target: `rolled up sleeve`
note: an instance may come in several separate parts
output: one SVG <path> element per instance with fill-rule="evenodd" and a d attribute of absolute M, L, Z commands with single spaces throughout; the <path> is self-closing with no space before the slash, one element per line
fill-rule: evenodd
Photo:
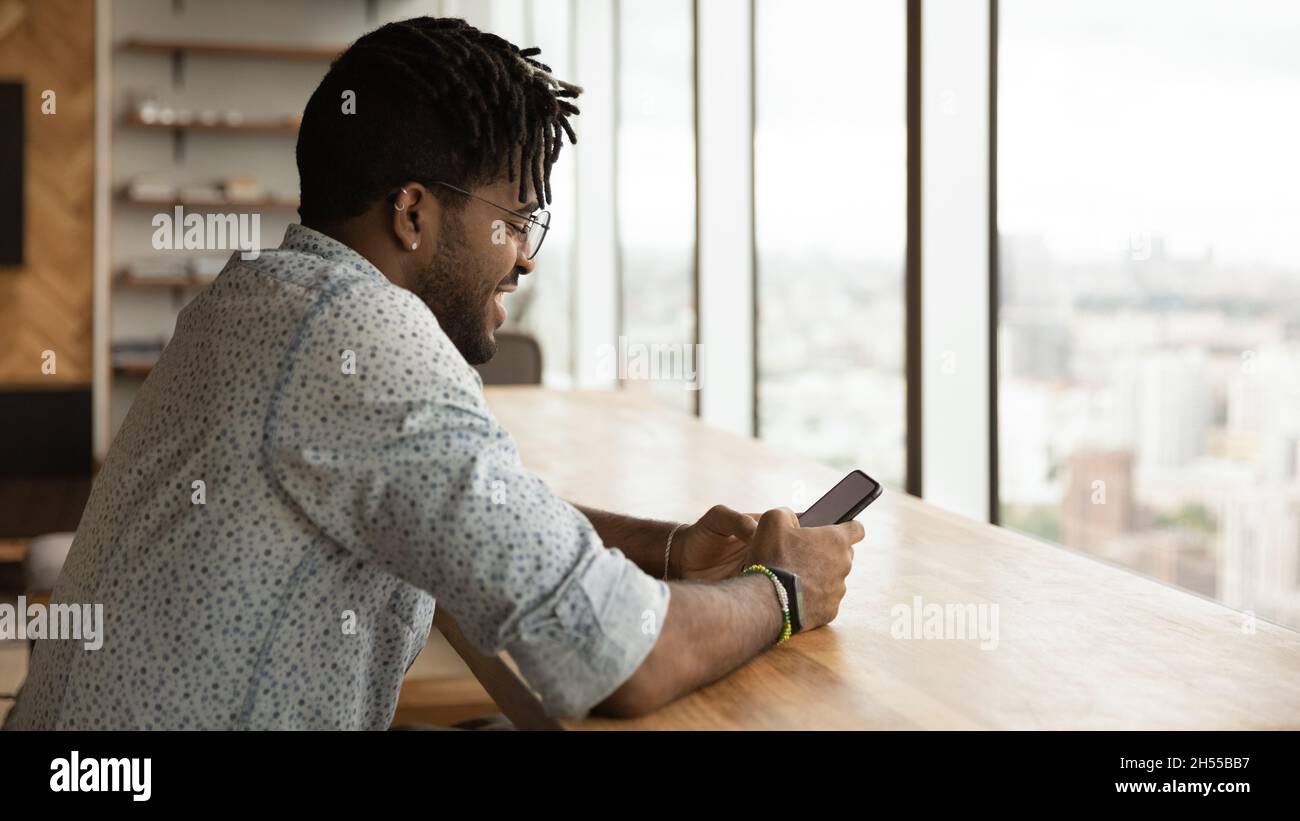
<path fill-rule="evenodd" d="M 599 549 L 583 557 L 583 566 L 564 583 L 553 607 L 540 608 L 536 618 L 527 619 L 519 634 L 506 648 L 531 686 L 541 695 L 544 707 L 551 716 L 580 717 L 613 692 L 634 673 L 652 649 L 669 602 L 669 586 L 645 574 L 617 550 Z"/>
<path fill-rule="evenodd" d="M 645 574 L 619 551 L 605 548 L 588 520 L 521 465 L 514 442 L 487 410 L 477 373 L 465 363 L 425 307 L 399 295 L 386 315 L 389 329 L 376 344 L 357 344 L 355 372 L 338 368 L 339 348 L 346 345 L 352 306 L 322 305 L 315 320 L 303 327 L 296 357 L 286 372 L 269 413 L 263 456 L 279 487 L 318 529 L 353 555 L 431 593 L 455 618 L 468 640 L 486 654 L 508 651 L 550 715 L 580 717 L 625 682 L 652 649 L 669 603 L 668 585 Z M 329 421 L 325 426 L 294 424 L 295 415 L 306 412 Z"/>

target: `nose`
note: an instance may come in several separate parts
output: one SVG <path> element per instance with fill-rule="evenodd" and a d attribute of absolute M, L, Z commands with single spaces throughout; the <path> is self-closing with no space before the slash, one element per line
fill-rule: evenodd
<path fill-rule="evenodd" d="M 526 243 L 519 243 L 518 247 L 516 267 L 520 275 L 524 275 L 531 274 L 535 268 L 536 264 L 536 259 L 528 259 Z"/>

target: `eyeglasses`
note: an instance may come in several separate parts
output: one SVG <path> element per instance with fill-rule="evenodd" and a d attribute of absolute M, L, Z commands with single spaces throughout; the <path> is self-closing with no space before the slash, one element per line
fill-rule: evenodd
<path fill-rule="evenodd" d="M 525 258 L 530 260 L 534 258 L 540 249 L 549 228 L 550 212 L 544 210 L 538 211 L 530 216 L 504 207 L 444 182 L 433 182 L 468 197 L 481 201 L 527 222 L 527 228 L 522 230 L 513 224 L 507 223 L 523 237 Z"/>

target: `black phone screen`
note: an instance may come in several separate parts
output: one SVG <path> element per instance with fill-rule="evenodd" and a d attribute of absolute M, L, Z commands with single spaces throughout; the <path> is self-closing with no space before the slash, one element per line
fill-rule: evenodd
<path fill-rule="evenodd" d="M 855 470 L 849 474 L 803 513 L 798 517 L 801 527 L 815 527 L 835 524 L 848 521 L 854 517 L 881 494 L 881 485 L 860 470 Z"/>

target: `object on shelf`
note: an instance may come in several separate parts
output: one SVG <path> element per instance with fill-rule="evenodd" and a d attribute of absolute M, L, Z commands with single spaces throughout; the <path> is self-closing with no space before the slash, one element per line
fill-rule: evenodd
<path fill-rule="evenodd" d="M 179 187 L 178 198 L 183 202 L 199 204 L 217 204 L 223 202 L 226 198 L 219 186 L 214 184 L 190 183 Z"/>
<path fill-rule="evenodd" d="M 112 343 L 112 361 L 114 369 L 123 370 L 137 370 L 149 368 L 156 364 L 166 343 L 166 339 L 158 338 L 136 339 L 117 340 Z"/>
<path fill-rule="evenodd" d="M 135 204 L 149 206 L 181 205 L 198 209 L 210 206 L 247 210 L 251 207 L 274 209 L 296 209 L 298 205 L 297 197 L 283 195 L 264 189 L 256 178 L 251 176 L 238 176 L 217 181 L 185 183 L 181 186 L 157 177 L 141 176 L 128 181 L 120 189 L 120 195 Z"/>
<path fill-rule="evenodd" d="M 247 119 L 243 112 L 235 109 L 222 110 L 210 108 L 195 110 L 163 103 L 154 92 L 137 92 L 129 98 L 127 123 L 151 126 L 171 126 L 181 128 L 194 126 L 211 128 L 221 126 L 238 127 L 244 124 Z M 301 114 L 278 118 L 272 118 L 267 121 L 272 127 L 300 126 Z"/>
<path fill-rule="evenodd" d="M 159 122 L 159 115 L 161 108 L 159 101 L 151 95 L 146 95 L 137 99 L 134 105 L 134 109 L 139 120 L 144 123 L 153 124 Z"/>
<path fill-rule="evenodd" d="M 230 112 L 219 113 L 217 122 L 208 122 L 188 109 L 161 108 L 154 122 L 144 122 L 137 112 L 129 112 L 122 120 L 123 126 L 151 129 L 168 130 L 180 135 L 190 131 L 208 131 L 242 133 L 296 134 L 301 124 L 301 115 L 246 118 L 241 114 Z"/>
<path fill-rule="evenodd" d="M 247 202 L 261 200 L 267 196 L 257 178 L 252 176 L 233 176 L 225 179 L 221 184 L 227 199 L 236 202 Z"/>
<path fill-rule="evenodd" d="M 225 268 L 229 260 L 229 256 L 176 257 L 168 255 L 164 257 L 138 259 L 120 268 L 116 279 L 120 285 L 131 288 L 173 289 L 201 288 L 212 283 Z"/>
<path fill-rule="evenodd" d="M 176 185 L 158 176 L 148 175 L 138 175 L 130 180 L 125 187 L 126 195 L 133 199 L 148 200 L 170 200 L 176 197 Z"/>

